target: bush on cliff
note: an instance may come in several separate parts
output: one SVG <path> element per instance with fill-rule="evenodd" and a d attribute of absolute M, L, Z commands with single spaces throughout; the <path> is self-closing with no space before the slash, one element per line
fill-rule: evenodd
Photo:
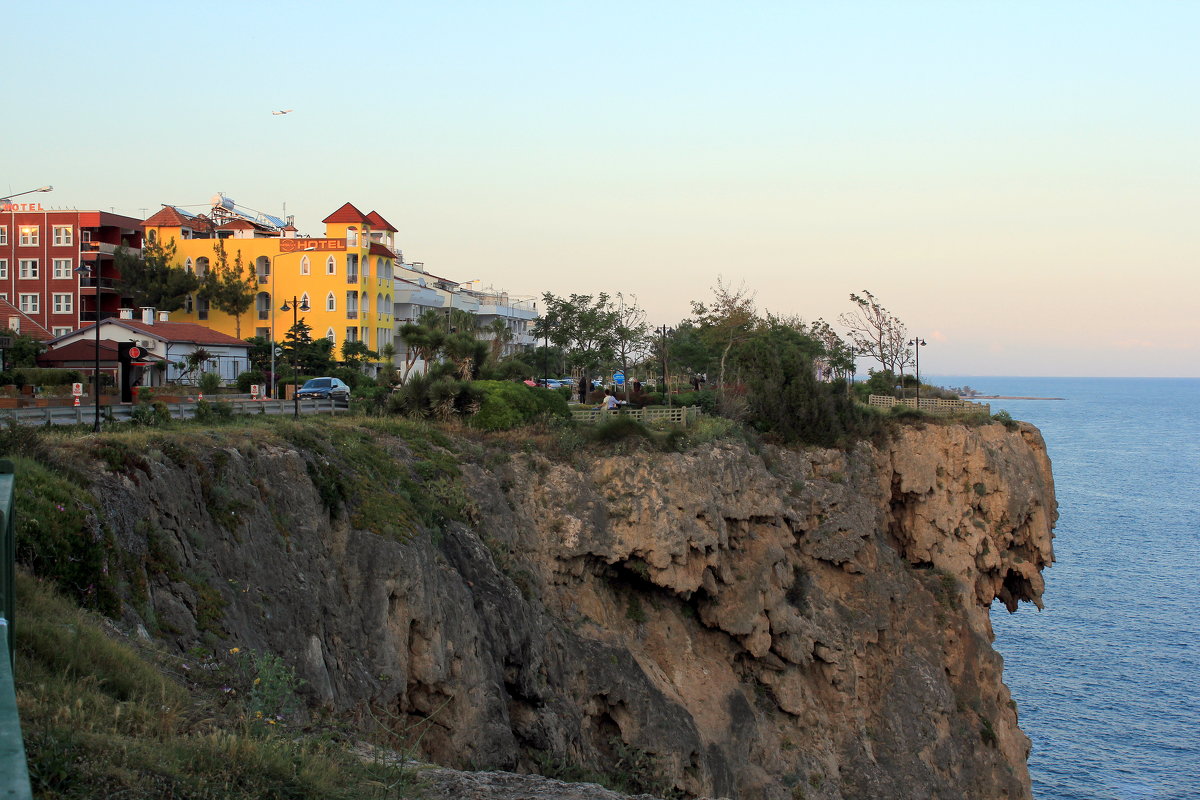
<path fill-rule="evenodd" d="M 555 390 L 529 387 L 523 383 L 507 381 L 475 381 L 472 385 L 482 396 L 479 411 L 469 419 L 469 424 L 479 429 L 493 431 L 509 429 L 532 422 L 544 416 L 569 417 L 567 402 L 562 393 Z"/>

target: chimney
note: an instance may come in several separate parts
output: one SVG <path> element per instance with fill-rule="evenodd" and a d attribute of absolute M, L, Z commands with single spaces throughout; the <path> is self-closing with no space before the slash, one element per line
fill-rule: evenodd
<path fill-rule="evenodd" d="M 171 312 L 161 310 L 157 312 L 157 317 L 159 322 L 169 322 L 169 313 Z"/>
<path fill-rule="evenodd" d="M 151 307 L 141 307 L 142 315 L 142 323 L 149 325 L 153 325 L 155 321 L 155 308 Z"/>
<path fill-rule="evenodd" d="M 119 308 L 119 320 L 133 320 L 133 309 L 129 308 Z"/>

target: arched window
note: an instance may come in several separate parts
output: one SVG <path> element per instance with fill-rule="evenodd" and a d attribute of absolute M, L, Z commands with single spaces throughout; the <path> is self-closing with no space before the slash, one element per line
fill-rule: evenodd
<path fill-rule="evenodd" d="M 315 310 L 311 304 L 309 295 L 306 291 L 301 298 L 301 307 L 307 306 L 311 310 Z"/>
<path fill-rule="evenodd" d="M 382 315 L 387 311 L 384 304 L 384 298 L 380 292 L 376 297 L 376 308 L 377 314 Z"/>
<path fill-rule="evenodd" d="M 370 311 L 370 302 L 369 295 L 365 292 L 361 294 L 361 309 L 364 319 L 366 318 Z"/>
<path fill-rule="evenodd" d="M 362 276 L 364 279 L 369 278 L 370 272 L 369 268 L 370 262 L 369 257 L 363 259 L 362 266 Z"/>
<path fill-rule="evenodd" d="M 333 292 L 329 292 L 326 299 L 326 312 L 336 312 L 336 300 L 335 296 Z"/>
<path fill-rule="evenodd" d="M 154 229 L 150 229 L 147 233 L 147 238 L 150 243 L 154 243 L 157 239 L 157 233 Z"/>
<path fill-rule="evenodd" d="M 332 343 L 336 344 L 336 339 L 334 330 L 332 328 L 328 328 L 325 337 Z"/>
<path fill-rule="evenodd" d="M 255 267 L 257 279 L 260 284 L 269 282 L 271 269 L 271 261 L 269 257 L 265 256 L 259 256 L 255 262 Z"/>
<path fill-rule="evenodd" d="M 330 255 L 327 259 L 326 266 L 326 275 L 336 275 L 336 261 L 334 256 Z"/>
<path fill-rule="evenodd" d="M 348 226 L 346 237 L 348 247 L 356 247 L 358 243 L 358 232 L 356 226 Z"/>
<path fill-rule="evenodd" d="M 305 254 L 300 261 L 300 275 L 309 275 L 311 270 L 311 266 L 309 257 Z"/>
<path fill-rule="evenodd" d="M 192 259 L 189 256 L 185 261 L 184 267 L 186 272 L 190 274 L 194 273 L 194 268 Z"/>
<path fill-rule="evenodd" d="M 269 293 L 265 292 L 261 292 L 256 295 L 255 305 L 257 312 L 257 316 L 259 320 L 265 320 L 269 319 L 271 310 L 271 298 Z"/>
<path fill-rule="evenodd" d="M 207 274 L 209 266 L 209 259 L 206 257 L 200 257 L 196 259 L 195 266 L 195 273 L 197 277 L 202 278 Z"/>

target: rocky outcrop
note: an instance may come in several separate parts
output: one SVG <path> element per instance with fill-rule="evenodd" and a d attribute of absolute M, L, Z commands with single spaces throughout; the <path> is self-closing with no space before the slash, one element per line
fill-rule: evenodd
<path fill-rule="evenodd" d="M 193 456 L 220 462 L 220 469 L 198 470 L 184 459 L 152 458 L 134 474 L 103 473 L 94 487 L 121 546 L 144 573 L 145 590 L 130 589 L 129 621 L 157 631 L 182 650 L 204 640 L 274 651 L 295 664 L 313 704 L 387 720 L 431 759 L 450 766 L 568 774 L 607 773 L 650 793 L 751 798 L 1029 798 L 1025 739 L 991 645 L 990 604 L 1041 603 L 1041 569 L 1051 562 L 1055 499 L 1045 446 L 1035 428 L 994 425 L 908 427 L 885 450 L 862 444 L 851 452 L 750 447 L 727 440 L 672 454 L 644 452 L 571 462 L 531 451 L 464 467 L 463 485 L 472 501 L 473 520 L 398 541 L 329 517 L 306 454 L 287 445 L 260 441 Z M 401 440 L 387 444 L 397 459 L 414 459 Z"/>

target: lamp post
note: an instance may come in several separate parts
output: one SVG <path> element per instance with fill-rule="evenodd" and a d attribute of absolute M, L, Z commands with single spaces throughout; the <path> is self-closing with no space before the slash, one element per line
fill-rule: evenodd
<path fill-rule="evenodd" d="M 273 292 L 269 292 L 271 312 L 270 327 L 270 344 L 271 366 L 270 370 L 271 378 L 270 390 L 269 394 L 272 399 L 275 399 L 275 363 L 277 345 L 274 339 L 274 303 Z M 317 248 L 311 246 L 300 250 L 277 254 L 271 257 L 271 265 L 270 286 L 273 290 L 273 279 L 275 272 L 275 260 L 281 256 L 313 251 Z"/>
<path fill-rule="evenodd" d="M 53 190 L 52 186 L 49 185 L 4 196 L 0 196 L 0 203 L 11 203 L 12 198 L 32 193 L 49 192 Z"/>
<path fill-rule="evenodd" d="M 920 373 L 919 370 L 919 356 L 920 348 L 927 345 L 926 341 L 918 337 L 908 341 L 907 345 L 915 347 L 915 365 L 917 382 L 916 387 L 916 406 L 919 410 Z"/>
<path fill-rule="evenodd" d="M 97 254 L 93 276 L 93 265 L 81 263 L 75 270 L 78 275 L 88 274 L 94 281 L 95 314 L 94 329 L 94 390 L 95 410 L 93 432 L 100 433 L 100 414 L 101 402 L 100 395 L 101 387 L 100 364 L 100 322 L 101 318 L 100 305 L 100 279 L 101 263 Z M 47 191 L 47 188 L 33 191 Z"/>
<path fill-rule="evenodd" d="M 667 336 L 674 331 L 664 324 L 657 331 L 661 337 L 662 373 L 662 383 L 665 399 L 668 406 L 670 406 L 670 399 L 669 388 L 667 384 Z"/>
<path fill-rule="evenodd" d="M 297 379 L 298 375 L 297 359 L 298 353 L 298 337 L 296 330 L 298 324 L 297 311 L 310 311 L 306 297 L 302 305 L 294 295 L 289 306 L 286 299 L 280 310 L 285 312 L 292 311 L 293 315 L 293 324 L 292 328 L 293 338 L 292 364 L 293 368 L 293 379 L 296 383 L 293 394 L 294 404 L 294 415 L 297 419 L 299 415 L 299 400 L 298 393 L 299 387 Z"/>

